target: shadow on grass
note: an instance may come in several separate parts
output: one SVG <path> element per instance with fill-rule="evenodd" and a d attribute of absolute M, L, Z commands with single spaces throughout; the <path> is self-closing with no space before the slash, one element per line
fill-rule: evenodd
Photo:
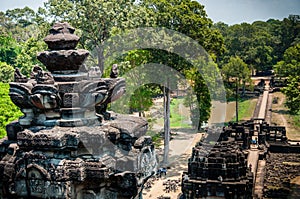
<path fill-rule="evenodd" d="M 240 97 L 238 98 L 238 102 L 243 102 L 247 100 L 256 99 L 258 99 L 258 96 L 250 96 L 252 97 L 248 96 L 243 96 L 245 97 Z M 236 100 L 236 98 L 234 97 L 231 97 L 227 98 L 227 103 L 231 102 L 235 102 Z"/>
<path fill-rule="evenodd" d="M 279 109 L 281 110 L 273 110 L 271 111 L 278 114 L 289 115 L 290 115 L 290 112 L 287 110 Z"/>
<path fill-rule="evenodd" d="M 292 199 L 299 199 L 300 197 L 300 185 L 298 184 L 291 184 L 292 191 L 291 192 L 290 196 L 287 198 Z"/>

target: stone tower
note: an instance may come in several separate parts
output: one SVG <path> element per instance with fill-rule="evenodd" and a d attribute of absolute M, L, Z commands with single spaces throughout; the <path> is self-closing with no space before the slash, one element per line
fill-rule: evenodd
<path fill-rule="evenodd" d="M 218 140 L 215 144 L 202 140 L 196 144 L 192 151 L 192 154 L 188 161 L 188 171 L 183 174 L 182 183 L 182 191 L 184 198 L 188 199 L 199 198 L 239 198 L 248 199 L 252 198 L 253 180 L 253 174 L 247 165 L 247 156 L 242 149 L 242 144 L 239 144 L 234 138 L 227 135 L 228 131 L 222 132 L 221 134 L 213 132 L 210 132 L 206 140 L 217 140 L 216 138 L 210 138 L 215 136 L 219 137 Z"/>
<path fill-rule="evenodd" d="M 49 50 L 39 53 L 38 58 L 46 67 L 48 72 L 43 71 L 41 67 L 34 65 L 30 78 L 25 77 L 16 69 L 14 82 L 10 83 L 10 98 L 21 110 L 25 114 L 18 121 L 10 123 L 7 127 L 7 136 L 0 141 L 0 198 L 57 198 L 61 199 L 72 198 L 98 198 L 138 198 L 145 182 L 154 173 L 157 164 L 154 146 L 151 137 L 145 136 L 148 124 L 144 119 L 108 112 L 107 105 L 121 97 L 125 91 L 125 79 L 117 77 L 117 69 L 113 67 L 111 78 L 101 78 L 98 67 L 93 67 L 88 71 L 84 65 L 84 61 L 90 53 L 84 49 L 75 49 L 80 38 L 74 34 L 75 29 L 67 23 L 56 23 L 51 29 L 49 34 L 44 40 L 48 46 Z"/>

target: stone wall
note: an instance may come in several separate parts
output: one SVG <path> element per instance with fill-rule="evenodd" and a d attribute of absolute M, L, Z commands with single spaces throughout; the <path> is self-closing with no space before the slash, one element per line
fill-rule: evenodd
<path fill-rule="evenodd" d="M 266 160 L 266 172 L 264 180 L 264 198 L 288 198 L 292 193 L 292 189 L 291 180 L 295 178 L 300 175 L 300 154 L 288 153 L 269 153 Z"/>

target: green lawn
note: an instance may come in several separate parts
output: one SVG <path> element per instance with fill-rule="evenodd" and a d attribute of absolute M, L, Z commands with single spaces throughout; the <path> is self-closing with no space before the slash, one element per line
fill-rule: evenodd
<path fill-rule="evenodd" d="M 252 119 L 250 118 L 252 117 L 256 106 L 257 100 L 253 99 L 239 99 L 238 114 L 239 112 L 239 121 L 244 120 Z M 236 121 L 236 115 L 235 117 L 230 121 Z"/>
<path fill-rule="evenodd" d="M 300 128 L 300 112 L 298 112 L 298 114 L 290 116 L 293 118 L 293 123 L 295 126 Z"/>
<path fill-rule="evenodd" d="M 183 106 L 183 98 L 174 98 L 171 100 L 170 109 L 170 127 L 173 128 L 192 128 L 191 124 L 189 124 L 190 118 L 185 114 L 181 114 L 179 108 L 181 106 Z M 157 123 L 162 125 L 162 127 L 164 123 L 164 119 L 162 118 L 161 118 L 157 120 Z"/>

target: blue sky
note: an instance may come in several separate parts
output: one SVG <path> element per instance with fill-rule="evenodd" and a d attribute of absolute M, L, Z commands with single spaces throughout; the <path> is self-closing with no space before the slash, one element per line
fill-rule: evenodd
<path fill-rule="evenodd" d="M 7 9 L 22 8 L 26 6 L 27 6 L 37 11 L 38 7 L 43 6 L 43 2 L 46 2 L 46 0 L 1 0 L 0 6 L 0 10 L 2 11 L 6 11 Z"/>
<path fill-rule="evenodd" d="M 230 25 L 245 22 L 252 23 L 253 21 L 260 20 L 265 21 L 271 18 L 278 19 L 282 19 L 290 14 L 296 14 L 300 15 L 300 0 L 196 0 L 204 5 L 209 18 L 210 18 L 215 22 L 222 21 Z M 25 6 L 29 6 L 35 10 L 40 6 L 43 6 L 43 2 L 47 0 L 2 0 L 0 6 L 0 10 L 4 11 L 8 9 L 21 8 Z"/>
<path fill-rule="evenodd" d="M 286 17 L 290 14 L 295 14 L 300 15 L 300 0 L 198 0 L 201 4 L 205 6 L 205 9 L 209 17 L 215 22 L 222 21 L 228 24 L 238 24 L 244 22 L 251 23 L 258 20 L 265 21 L 271 18 L 276 19 L 282 19 Z"/>

